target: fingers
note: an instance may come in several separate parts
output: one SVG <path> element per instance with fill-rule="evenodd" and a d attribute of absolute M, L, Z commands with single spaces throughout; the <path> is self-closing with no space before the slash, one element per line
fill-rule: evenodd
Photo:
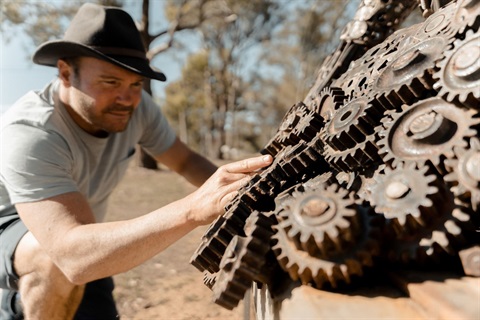
<path fill-rule="evenodd" d="M 249 173 L 262 168 L 271 164 L 273 160 L 272 156 L 268 155 L 264 155 L 255 157 L 235 162 L 225 165 L 224 169 L 231 173 Z"/>

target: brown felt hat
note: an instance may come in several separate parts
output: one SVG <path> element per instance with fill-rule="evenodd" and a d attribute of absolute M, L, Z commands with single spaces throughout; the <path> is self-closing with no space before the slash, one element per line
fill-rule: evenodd
<path fill-rule="evenodd" d="M 42 65 L 55 66 L 59 58 L 86 56 L 102 59 L 148 78 L 165 81 L 166 77 L 163 73 L 155 70 L 149 64 L 140 34 L 133 20 L 129 14 L 119 8 L 102 6 L 96 4 L 88 3 L 82 5 L 68 27 L 62 40 L 55 40 L 46 42 L 39 46 L 33 56 L 33 62 Z"/>

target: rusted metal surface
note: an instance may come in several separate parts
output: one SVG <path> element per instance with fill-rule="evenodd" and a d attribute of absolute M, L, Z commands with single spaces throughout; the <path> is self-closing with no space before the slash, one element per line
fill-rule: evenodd
<path fill-rule="evenodd" d="M 351 23 L 343 30 L 339 48 L 323 62 L 316 82 L 304 100 L 293 105 L 285 116 L 277 132 L 261 152 L 274 156 L 274 164 L 252 178 L 203 236 L 201 243 L 190 262 L 205 274 L 205 284 L 212 289 L 215 302 L 229 309 L 234 308 L 252 285 L 259 288 L 254 293 L 264 301 L 256 304 L 261 310 L 269 300 L 275 317 L 288 316 L 285 310 L 303 308 L 308 304 L 309 316 L 326 317 L 335 315 L 329 302 L 348 300 L 348 296 L 368 293 L 373 280 L 379 274 L 390 274 L 382 288 L 375 291 L 376 300 L 367 302 L 379 309 L 363 308 L 355 314 L 363 317 L 402 316 L 419 318 L 480 317 L 480 312 L 471 297 L 464 305 L 445 301 L 471 296 L 480 298 L 480 294 L 467 276 L 478 277 L 480 256 L 478 241 L 480 213 L 480 64 L 480 0 L 438 1 L 406 1 L 364 0 Z M 425 22 L 394 31 L 412 10 L 419 7 L 425 15 Z M 350 305 L 362 305 L 363 299 L 350 299 Z M 421 274 L 418 270 L 428 270 L 429 277 Z M 439 274 L 432 285 L 428 278 Z M 444 305 L 434 311 L 434 303 Z M 390 299 L 393 295 L 407 300 Z"/>

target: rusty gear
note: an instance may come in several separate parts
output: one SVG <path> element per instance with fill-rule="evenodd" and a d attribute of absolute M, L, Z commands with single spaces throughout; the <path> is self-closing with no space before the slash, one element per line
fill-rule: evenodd
<path fill-rule="evenodd" d="M 319 288 L 336 288 L 341 282 L 348 283 L 378 261 L 393 264 L 381 266 L 392 267 L 400 262 L 417 263 L 440 261 L 442 265 L 459 261 L 459 251 L 478 242 L 478 213 L 480 205 L 480 139 L 477 134 L 480 127 L 480 37 L 480 0 L 411 0 L 405 1 L 383 0 L 363 0 L 351 24 L 344 29 L 337 50 L 324 60 L 315 83 L 304 100 L 290 108 L 276 133 L 262 152 L 275 156 L 272 165 L 255 175 L 227 207 L 225 213 L 210 226 L 191 262 L 204 273 L 204 283 L 213 289 L 216 302 L 229 309 L 234 308 L 254 281 L 274 284 L 266 265 L 278 262 L 293 280 Z M 426 21 L 392 33 L 416 4 L 420 3 L 425 11 Z M 274 215 L 275 235 L 251 222 L 259 215 Z"/>
<path fill-rule="evenodd" d="M 414 162 L 420 165 L 429 160 L 442 172 L 441 157 L 454 158 L 453 147 L 466 147 L 465 138 L 469 138 L 477 134 L 476 128 L 480 122 L 475 111 L 463 109 L 436 97 L 423 100 L 411 106 L 404 105 L 402 112 L 389 112 L 383 120 L 384 127 L 379 127 L 379 134 L 381 138 L 378 142 L 380 149 L 378 153 L 382 154 L 385 162 L 391 161 L 394 168 L 401 162 Z"/>
<path fill-rule="evenodd" d="M 229 244 L 221 261 L 220 266 L 221 270 L 219 271 L 214 285 L 212 289 L 214 302 L 230 310 L 237 306 L 239 301 L 242 300 L 246 292 L 250 287 L 253 281 L 264 281 L 265 276 L 262 273 L 262 268 L 266 263 L 265 258 L 270 248 L 270 238 L 273 233 L 272 226 L 275 221 L 259 212 L 254 212 L 247 220 L 245 224 L 245 238 L 238 235 L 234 236 Z"/>
<path fill-rule="evenodd" d="M 478 30 L 480 23 L 480 0 L 459 0 L 458 3 L 454 18 L 452 23 L 460 25 L 459 33 L 463 33 L 468 27 Z"/>
<path fill-rule="evenodd" d="M 322 117 L 326 121 L 330 119 L 333 115 L 343 104 L 343 102 L 346 98 L 343 91 L 339 88 L 333 87 L 327 87 L 321 91 L 319 95 L 318 95 L 313 99 L 311 109 Z"/>
<path fill-rule="evenodd" d="M 319 254 L 322 256 L 328 256 L 330 251 L 337 251 L 341 249 L 345 242 L 352 238 L 351 222 L 352 218 L 355 214 L 353 196 L 348 191 L 335 185 L 321 185 L 315 189 L 311 189 L 305 192 L 293 192 L 292 198 L 288 200 L 288 204 L 289 210 L 283 210 L 281 213 L 279 227 L 287 230 L 287 235 L 301 250 L 309 252 L 313 256 Z"/>
<path fill-rule="evenodd" d="M 303 103 L 297 103 L 290 108 L 283 118 L 280 124 L 279 128 L 274 136 L 267 144 L 264 148 L 265 151 L 261 153 L 268 153 L 274 156 L 283 148 L 288 145 L 292 145 L 298 143 L 301 139 L 293 133 L 294 129 L 299 122 L 302 117 L 306 114 L 307 110 Z"/>
<path fill-rule="evenodd" d="M 439 80 L 434 84 L 434 88 L 439 91 L 438 95 L 446 98 L 446 100 L 451 102 L 456 98 L 461 102 L 478 109 L 480 104 L 480 33 L 475 33 L 469 29 L 464 40 L 457 39 L 454 43 L 454 48 L 444 53 L 446 57 L 437 64 L 440 70 L 432 76 Z"/>
<path fill-rule="evenodd" d="M 458 33 L 458 28 L 462 25 L 459 23 L 451 23 L 454 15 L 457 10 L 457 5 L 455 1 L 452 2 L 440 10 L 438 10 L 427 18 L 424 23 L 420 24 L 419 30 L 415 33 L 414 38 L 419 39 L 426 39 L 430 37 L 434 37 L 438 35 L 450 36 L 454 36 Z"/>
<path fill-rule="evenodd" d="M 378 214 L 382 214 L 388 219 L 392 219 L 397 232 L 399 234 L 403 233 L 405 229 L 414 231 L 427 225 L 432 216 L 439 214 L 436 209 L 438 204 L 442 203 L 442 199 L 438 198 L 439 189 L 435 182 L 439 179 L 433 174 L 426 165 L 417 170 L 415 164 L 413 163 L 405 167 L 400 165 L 395 169 L 385 168 L 383 174 L 379 172 L 375 174 L 372 182 L 369 186 L 367 199 Z"/>
<path fill-rule="evenodd" d="M 230 242 L 234 235 L 240 234 L 243 235 L 243 228 L 245 221 L 250 214 L 251 209 L 246 206 L 241 201 L 237 200 L 223 215 L 218 217 L 210 226 L 202 237 L 200 244 L 190 259 L 190 263 L 202 272 L 207 271 L 211 273 L 215 273 L 219 271 L 219 265 L 226 248 Z"/>
<path fill-rule="evenodd" d="M 434 81 L 431 77 L 431 73 L 435 66 L 436 61 L 443 57 L 443 53 L 448 47 L 450 41 L 442 37 L 433 37 L 421 41 L 408 47 L 408 49 L 402 50 L 390 55 L 387 60 L 388 62 L 385 67 L 380 73 L 373 85 L 373 90 L 378 93 L 382 100 L 387 101 L 394 107 L 403 103 L 410 104 L 424 96 L 433 86 Z"/>
<path fill-rule="evenodd" d="M 323 257 L 318 254 L 314 256 L 298 247 L 287 234 L 289 232 L 279 225 L 274 226 L 276 232 L 273 238 L 274 244 L 272 248 L 277 257 L 280 265 L 289 275 L 294 280 L 299 280 L 304 284 L 310 284 L 318 288 L 322 288 L 326 286 L 337 287 L 340 282 L 346 283 L 350 283 L 351 277 L 355 275 L 359 276 L 363 274 L 364 268 L 374 264 L 373 257 L 380 255 L 379 237 L 380 239 L 381 222 L 370 214 L 368 208 L 357 206 L 353 212 L 356 212 L 351 225 L 354 230 L 354 238 L 349 246 L 344 246 L 343 250 L 335 252 L 336 254 L 329 253 L 328 257 Z"/>
<path fill-rule="evenodd" d="M 326 124 L 321 133 L 324 140 L 331 147 L 336 150 L 344 151 L 350 148 L 354 148 L 358 143 L 362 143 L 368 136 L 374 134 L 376 125 L 382 118 L 384 109 L 377 103 L 366 96 L 346 101 L 342 107 L 334 113 L 332 118 Z"/>
<path fill-rule="evenodd" d="M 447 159 L 445 162 L 446 167 L 449 169 L 450 173 L 444 177 L 445 181 L 451 182 L 453 185 L 451 189 L 455 196 L 456 196 L 471 203 L 472 208 L 476 211 L 479 209 L 480 203 L 480 142 L 478 138 L 470 138 L 469 148 L 453 148 L 456 156 L 454 159 Z"/>
<path fill-rule="evenodd" d="M 329 164 L 338 171 L 342 171 L 349 172 L 354 171 L 366 165 L 380 161 L 380 158 L 378 154 L 378 148 L 375 142 L 377 136 L 373 135 L 370 135 L 366 137 L 365 141 L 358 143 L 352 148 L 342 151 L 338 151 L 327 145 L 325 146 L 323 155 Z"/>
<path fill-rule="evenodd" d="M 476 237 L 475 225 L 472 221 L 472 213 L 465 207 L 454 204 L 453 198 L 450 194 L 442 192 L 444 197 L 443 201 L 444 205 L 440 214 L 435 216 L 431 223 L 413 233 L 407 233 L 397 236 L 391 243 L 387 256 L 392 261 L 398 261 L 409 264 L 414 263 L 422 265 L 429 263 L 447 263 L 451 261 L 453 256 L 458 256 L 458 250 L 465 247 L 470 243 L 474 242 Z"/>

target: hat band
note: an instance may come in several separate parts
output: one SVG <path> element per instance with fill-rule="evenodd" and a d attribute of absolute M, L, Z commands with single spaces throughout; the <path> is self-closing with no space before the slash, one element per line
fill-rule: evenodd
<path fill-rule="evenodd" d="M 102 47 L 92 46 L 90 47 L 94 49 L 105 55 L 113 55 L 126 56 L 144 59 L 146 59 L 146 53 L 138 50 L 125 48 L 111 47 Z"/>

